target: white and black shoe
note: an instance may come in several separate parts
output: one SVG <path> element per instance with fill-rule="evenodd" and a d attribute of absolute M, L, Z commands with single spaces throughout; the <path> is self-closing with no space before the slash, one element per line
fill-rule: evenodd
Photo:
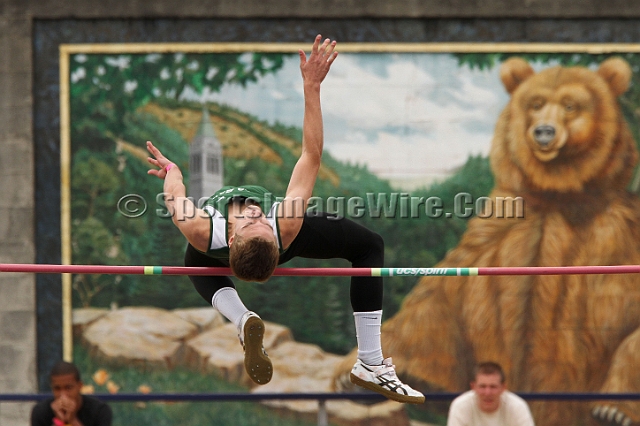
<path fill-rule="evenodd" d="M 350 379 L 352 383 L 367 389 L 381 394 L 392 400 L 404 403 L 408 403 L 419 404 L 424 403 L 425 399 L 424 395 L 401 382 L 397 376 L 391 358 L 386 358 L 381 365 L 368 365 L 364 363 L 359 359 L 356 362 L 350 373 Z"/>
<path fill-rule="evenodd" d="M 263 341 L 265 330 L 264 323 L 258 315 L 251 311 L 247 311 L 243 316 L 241 320 L 238 335 L 244 350 L 244 363 L 245 369 L 251 380 L 258 384 L 263 385 L 267 383 L 271 380 L 273 372 L 272 364 L 263 346 Z"/>

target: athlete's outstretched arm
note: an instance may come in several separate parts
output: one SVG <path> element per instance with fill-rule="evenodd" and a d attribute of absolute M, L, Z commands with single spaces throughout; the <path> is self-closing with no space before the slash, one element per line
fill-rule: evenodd
<path fill-rule="evenodd" d="M 319 34 L 315 39 L 309 59 L 301 49 L 299 52 L 304 91 L 304 113 L 302 151 L 299 159 L 294 167 L 283 203 L 284 215 L 279 221 L 284 245 L 287 246 L 295 237 L 301 227 L 307 201 L 311 197 L 320 166 L 323 148 L 323 126 L 320 96 L 320 87 L 330 68 L 339 53 L 335 50 L 336 42 L 326 39 L 321 43 L 322 38 Z"/>
<path fill-rule="evenodd" d="M 183 180 L 183 176 L 178 167 L 164 156 L 151 142 L 147 141 L 147 149 L 153 157 L 148 157 L 148 162 L 159 169 L 150 169 L 147 173 L 165 180 L 163 189 L 165 197 L 165 203 L 173 222 L 187 239 L 192 246 L 201 251 L 205 251 L 208 249 L 210 237 L 210 220 L 207 214 L 196 206 L 190 199 L 186 197 L 186 190 Z"/>

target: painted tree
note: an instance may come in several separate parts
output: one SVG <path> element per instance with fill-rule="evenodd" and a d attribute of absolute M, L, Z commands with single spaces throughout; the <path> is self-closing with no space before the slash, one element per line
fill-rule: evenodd
<path fill-rule="evenodd" d="M 198 94 L 217 92 L 225 84 L 236 84 L 244 86 L 280 69 L 284 60 L 284 54 L 254 53 L 179 53 L 169 54 L 152 53 L 148 54 L 123 54 L 115 55 L 93 54 L 75 54 L 70 59 L 70 90 L 72 123 L 76 128 L 93 122 L 105 135 L 122 136 L 126 116 L 152 100 L 165 99 L 179 99 L 191 93 Z"/>

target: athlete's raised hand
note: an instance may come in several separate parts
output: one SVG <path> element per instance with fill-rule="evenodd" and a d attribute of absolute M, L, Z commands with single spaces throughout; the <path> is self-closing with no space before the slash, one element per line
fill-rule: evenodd
<path fill-rule="evenodd" d="M 305 83 L 321 83 L 327 74 L 332 64 L 338 55 L 338 53 L 335 49 L 337 42 L 327 38 L 321 43 L 322 35 L 317 35 L 314 41 L 311 54 L 308 59 L 303 50 L 299 50 L 300 60 L 300 67 L 303 79 Z"/>

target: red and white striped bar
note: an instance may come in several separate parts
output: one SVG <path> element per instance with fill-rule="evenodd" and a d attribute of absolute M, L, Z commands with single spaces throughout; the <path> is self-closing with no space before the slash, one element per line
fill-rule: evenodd
<path fill-rule="evenodd" d="M 428 268 L 277 268 L 273 275 L 278 276 L 429 276 L 471 276 L 528 275 L 570 275 L 615 274 L 633 274 L 640 273 L 640 265 L 612 265 L 608 266 L 573 266 L 541 267 L 510 267 Z M 232 275 L 230 268 L 208 267 L 148 266 L 83 265 L 29 264 L 0 264 L 0 272 L 55 274 L 69 273 L 76 274 L 147 275 L 203 276 L 210 275 Z"/>

